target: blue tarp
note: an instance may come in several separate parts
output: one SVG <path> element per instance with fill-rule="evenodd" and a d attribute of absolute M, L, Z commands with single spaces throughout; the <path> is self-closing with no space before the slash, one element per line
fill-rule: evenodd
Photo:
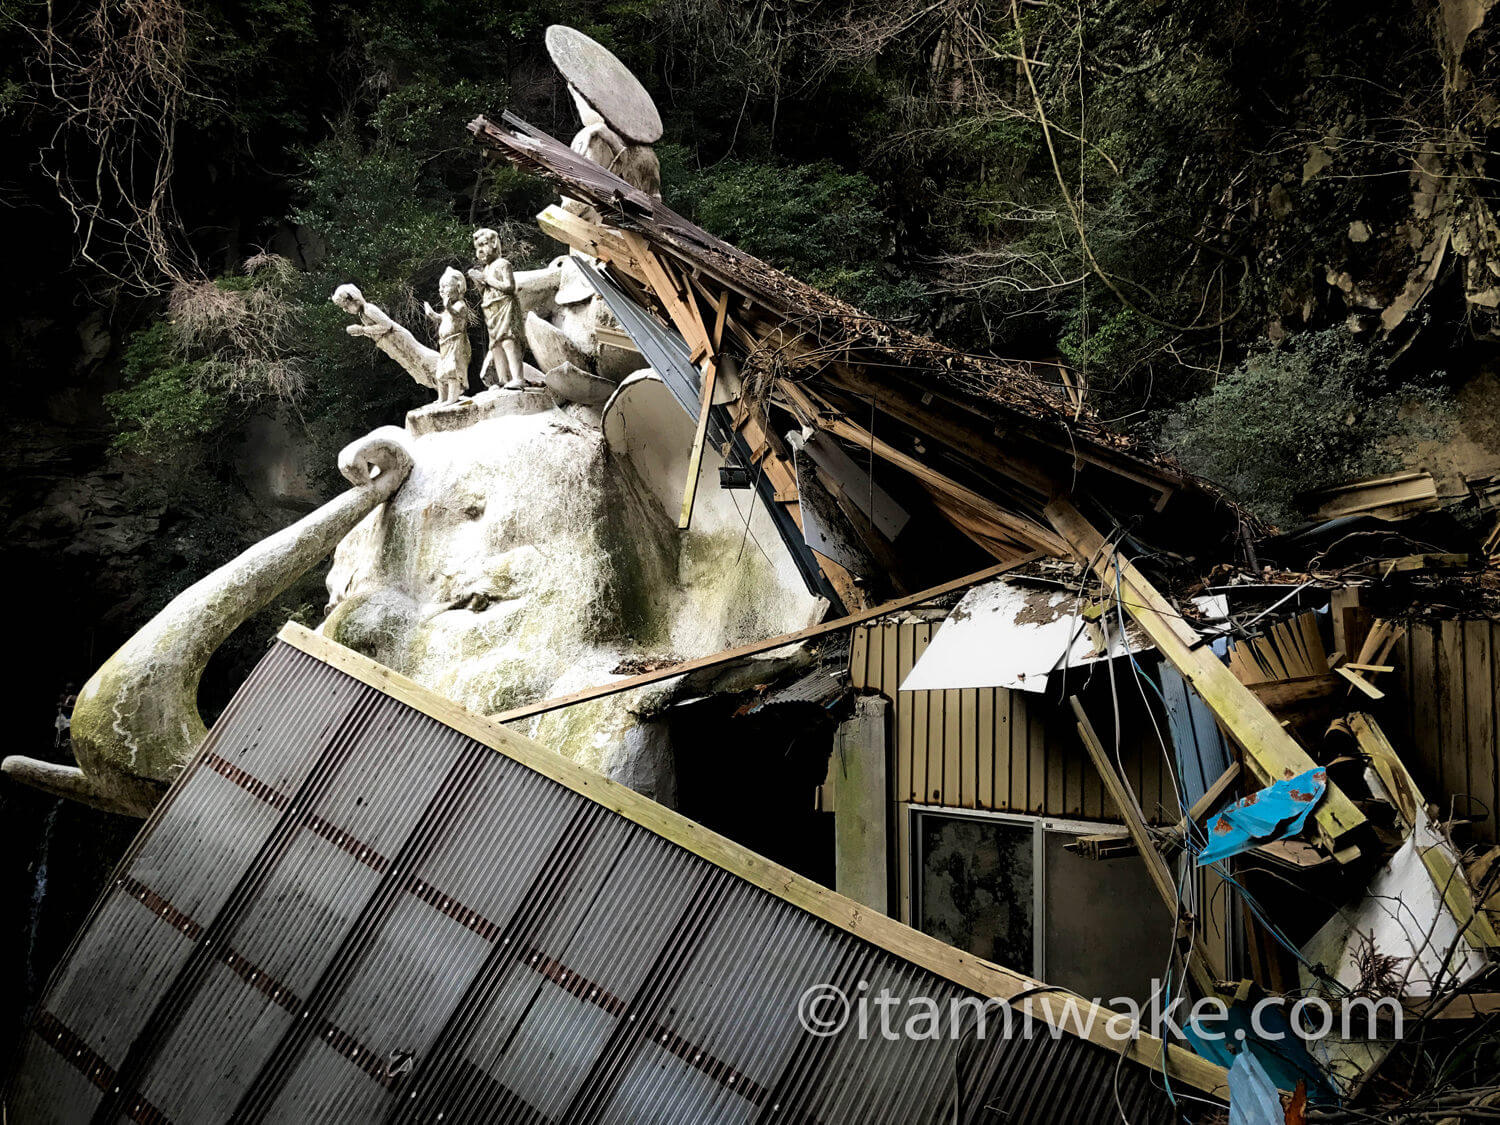
<path fill-rule="evenodd" d="M 1209 822 L 1207 829 L 1208 842 L 1196 859 L 1199 866 L 1203 866 L 1242 852 L 1256 845 L 1299 833 L 1308 815 L 1327 789 L 1327 772 L 1319 766 L 1290 779 L 1285 779 L 1240 799 L 1221 812 Z"/>
<path fill-rule="evenodd" d="M 1196 1053 L 1214 1063 L 1230 1069 L 1243 1054 L 1253 1054 L 1275 1088 L 1292 1091 L 1300 1080 L 1305 1081 L 1310 1101 L 1322 1104 L 1336 1104 L 1337 1095 L 1302 1040 L 1292 1028 L 1281 1005 L 1263 1005 L 1256 1016 L 1259 1030 L 1251 1023 L 1249 1003 L 1237 1003 L 1230 1007 L 1224 1019 L 1200 1026 L 1192 1018 L 1183 1022 L 1185 1038 Z"/>

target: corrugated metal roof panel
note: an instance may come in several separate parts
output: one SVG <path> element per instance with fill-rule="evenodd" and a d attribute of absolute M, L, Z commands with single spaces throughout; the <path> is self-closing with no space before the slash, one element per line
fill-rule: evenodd
<path fill-rule="evenodd" d="M 860 1037 L 854 1025 L 823 1039 L 798 1026 L 798 1000 L 811 984 L 835 984 L 853 998 L 888 982 L 898 996 L 934 1000 L 946 1026 L 949 1000 L 979 993 L 927 966 L 941 955 L 950 972 L 1017 988 L 1027 982 L 866 912 L 613 784 L 471 715 L 323 639 L 297 634 L 322 660 L 283 642 L 260 664 L 128 854 L 35 1012 L 10 1106 L 16 1121 L 260 1122 L 733 1121 L 902 1122 L 994 1119 L 986 1107 L 1017 1108 L 1013 1120 L 1085 1121 L 1110 1088 L 1118 1056 L 1070 1034 L 974 1040 Z M 1118 1087 L 1136 1122 L 1171 1119 L 1152 1070 L 1133 1061 L 1121 1070 Z M 1223 1073 L 1194 1062 L 1200 1083 Z"/>
<path fill-rule="evenodd" d="M 795 703 L 821 705 L 830 704 L 845 692 L 848 686 L 845 667 L 841 664 L 818 667 L 772 691 L 748 710 L 752 715 L 765 708 Z"/>

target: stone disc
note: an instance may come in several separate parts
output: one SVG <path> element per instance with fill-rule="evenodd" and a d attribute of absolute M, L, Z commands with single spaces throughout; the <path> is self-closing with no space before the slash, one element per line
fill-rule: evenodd
<path fill-rule="evenodd" d="M 612 52 L 585 34 L 565 25 L 550 25 L 544 38 L 549 55 L 565 79 L 571 83 L 617 133 L 636 144 L 653 144 L 662 137 L 663 127 L 658 111 L 651 97 L 636 77 Z"/>

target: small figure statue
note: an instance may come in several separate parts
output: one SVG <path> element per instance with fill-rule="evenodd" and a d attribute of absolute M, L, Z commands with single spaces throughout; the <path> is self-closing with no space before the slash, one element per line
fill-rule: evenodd
<path fill-rule="evenodd" d="M 424 310 L 438 337 L 438 359 L 436 373 L 439 403 L 454 403 L 467 392 L 468 370 L 471 354 L 468 330 L 470 311 L 463 299 L 466 283 L 464 275 L 450 266 L 443 272 L 438 285 L 442 313 L 435 311 L 430 304 L 424 302 Z"/>
<path fill-rule="evenodd" d="M 359 318 L 359 323 L 345 326 L 350 336 L 368 338 L 383 352 L 398 363 L 420 385 L 440 392 L 437 374 L 439 353 L 416 339 L 410 331 L 395 321 L 378 306 L 365 300 L 360 290 L 352 284 L 343 284 L 336 289 L 330 298 L 333 303 L 348 314 Z"/>
<path fill-rule="evenodd" d="M 510 262 L 501 255 L 500 235 L 493 229 L 481 228 L 473 233 L 473 242 L 479 266 L 468 271 L 469 279 L 479 291 L 482 312 L 488 334 L 488 349 L 480 372 L 481 380 L 486 386 L 499 386 L 509 390 L 520 390 L 525 388 L 523 355 L 520 340 L 524 330 L 514 275 Z"/>

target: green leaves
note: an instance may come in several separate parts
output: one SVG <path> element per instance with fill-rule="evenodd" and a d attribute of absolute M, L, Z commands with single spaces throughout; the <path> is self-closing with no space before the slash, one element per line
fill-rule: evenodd
<path fill-rule="evenodd" d="M 1268 520 L 1285 525 L 1299 522 L 1295 498 L 1301 492 L 1395 470 L 1400 466 L 1399 450 L 1415 441 L 1440 439 L 1451 426 L 1452 400 L 1440 387 L 1441 373 L 1422 383 L 1394 381 L 1346 331 L 1335 329 L 1295 337 L 1286 348 L 1259 348 L 1204 395 L 1188 403 L 1164 424 L 1163 440 L 1188 470 L 1214 481 Z"/>

